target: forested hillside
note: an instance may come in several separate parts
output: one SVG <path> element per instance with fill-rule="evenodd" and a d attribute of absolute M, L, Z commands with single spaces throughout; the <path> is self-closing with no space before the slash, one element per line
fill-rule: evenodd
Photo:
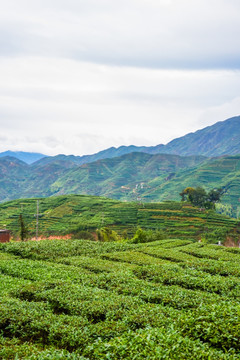
<path fill-rule="evenodd" d="M 101 160 L 96 162 L 79 166 L 74 163 L 60 158 L 54 162 L 37 162 L 30 166 L 14 158 L 0 158 L 0 167 L 2 175 L 0 181 L 0 201 L 5 201 L 18 198 L 51 196 L 65 194 L 85 194 L 103 196 L 121 200 L 153 202 L 167 200 L 180 200 L 179 193 L 188 186 L 196 187 L 201 186 L 209 190 L 220 187 L 224 189 L 222 200 L 223 204 L 232 206 L 235 217 L 239 205 L 240 183 L 240 156 L 228 156 L 210 159 L 200 156 L 182 157 L 164 154 L 154 155 L 142 153 L 132 153 L 117 158 Z"/>
<path fill-rule="evenodd" d="M 118 158 L 100 160 L 96 162 L 79 166 L 73 161 L 69 161 L 68 159 L 60 158 L 50 162 L 44 159 L 31 165 L 28 165 L 21 161 L 11 157 L 0 158 L 0 170 L 2 174 L 0 181 L 0 200 L 3 201 L 24 197 L 45 196 L 60 194 L 78 193 L 96 195 L 102 195 L 119 198 L 126 193 L 121 186 L 126 186 L 131 185 L 131 190 L 136 187 L 137 182 L 148 181 L 154 177 L 161 176 L 164 178 L 179 170 L 191 167 L 204 161 L 206 159 L 200 156 L 186 157 L 181 157 L 174 155 L 151 155 L 143 153 L 131 153 Z"/>

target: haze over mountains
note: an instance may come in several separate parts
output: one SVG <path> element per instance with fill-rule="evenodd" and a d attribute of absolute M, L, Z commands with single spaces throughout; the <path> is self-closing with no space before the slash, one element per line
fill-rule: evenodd
<path fill-rule="evenodd" d="M 59 155 L 51 157 L 45 157 L 41 154 L 33 154 L 25 153 L 25 163 L 16 157 L 24 158 L 24 153 L 9 153 L 16 156 L 0 156 L 0 169 L 1 173 L 0 186 L 0 201 L 3 201 L 26 197 L 39 197 L 74 193 L 79 194 L 101 195 L 122 200 L 136 200 L 140 198 L 144 201 L 178 200 L 180 191 L 187 186 L 203 186 L 207 188 L 221 187 L 225 188 L 224 203 L 233 205 L 236 210 L 240 200 L 240 154 L 240 131 L 240 116 L 216 123 L 216 124 L 172 141 L 166 145 L 159 145 L 152 147 L 123 146 L 119 148 L 111 148 L 93 155 L 79 156 L 73 156 Z M 26 164 L 38 157 L 39 159 L 31 164 Z"/>
<path fill-rule="evenodd" d="M 51 157 L 46 157 L 45 155 L 37 153 L 17 152 L 8 151 L 0 153 L 0 157 L 7 156 L 12 156 L 29 164 L 44 158 L 43 162 L 45 163 L 54 160 L 65 160 L 67 159 L 76 164 L 80 165 L 102 159 L 111 158 L 127 154 L 133 152 L 142 152 L 150 154 L 158 154 L 162 153 L 169 154 L 174 154 L 182 156 L 201 155 L 211 157 L 225 155 L 234 155 L 240 153 L 240 116 L 237 116 L 217 123 L 213 125 L 173 140 L 165 145 L 161 144 L 154 146 L 136 146 L 132 145 L 128 146 L 122 146 L 118 148 L 112 147 L 92 155 L 77 156 L 71 155 L 59 155 Z"/>
<path fill-rule="evenodd" d="M 25 162 L 25 163 L 30 164 L 40 159 L 41 159 L 46 156 L 45 155 L 38 153 L 27 152 L 19 151 L 18 152 L 10 151 L 9 150 L 1 153 L 0 154 L 0 158 L 2 157 L 6 157 L 6 156 L 10 157 L 14 157 Z"/>

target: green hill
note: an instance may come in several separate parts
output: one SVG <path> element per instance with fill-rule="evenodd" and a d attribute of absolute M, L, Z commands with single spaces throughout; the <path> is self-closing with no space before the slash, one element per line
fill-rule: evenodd
<path fill-rule="evenodd" d="M 86 164 L 79 166 L 69 159 L 59 158 L 49 162 L 47 158 L 42 161 L 29 165 L 13 158 L 0 158 L 0 170 L 3 175 L 2 180 L 0 180 L 0 200 L 3 201 L 24 197 L 47 196 L 64 194 L 77 193 L 108 196 L 118 198 L 125 196 L 126 192 L 122 186 L 130 185 L 135 187 L 137 182 L 146 181 L 160 175 L 167 177 L 180 169 L 188 168 L 200 163 L 206 159 L 200 156 L 196 156 L 183 158 L 175 155 L 151 155 L 143 153 L 131 153 L 118 158 L 100 160 L 94 163 Z"/>
<path fill-rule="evenodd" d="M 0 159 L 0 170 L 1 174 L 0 181 L 0 201 L 13 199 L 19 196 L 22 192 L 25 186 L 26 181 L 29 175 L 28 165 L 25 163 L 13 157 L 4 157 Z"/>
<path fill-rule="evenodd" d="M 171 178 L 174 174 L 183 169 L 188 169 L 201 163 L 207 159 L 201 156 L 183 157 L 173 155 L 163 154 L 155 155 L 151 155 L 143 153 L 132 153 L 117 158 L 102 160 L 93 163 L 82 165 L 81 167 L 75 168 L 66 173 L 62 176 L 50 187 L 53 194 L 63 194 L 77 193 L 97 195 L 101 195 L 123 200 L 135 200 L 138 195 L 138 190 L 142 188 L 147 190 L 149 181 L 156 178 L 166 179 Z"/>
<path fill-rule="evenodd" d="M 189 186 L 193 187 L 202 186 L 208 190 L 221 187 L 224 189 L 224 195 L 221 201 L 225 204 L 231 204 L 235 210 L 240 204 L 240 155 L 235 156 L 227 156 L 209 160 L 197 167 L 179 172 L 168 181 L 159 183 L 158 179 L 155 179 L 148 184 L 152 188 L 143 194 L 143 198 L 149 201 L 157 199 L 160 201 L 167 200 L 174 200 L 178 199 L 181 190 Z"/>
<path fill-rule="evenodd" d="M 127 231 L 128 236 L 132 236 L 138 227 L 145 229 L 155 229 L 163 231 L 166 235 L 172 237 L 198 239 L 207 237 L 224 241 L 226 234 L 232 237 L 238 239 L 240 230 L 238 222 L 218 214 L 213 211 L 203 211 L 199 209 L 180 202 L 152 203 L 141 204 L 136 202 L 127 203 L 101 197 L 78 195 L 63 196 L 46 198 L 39 199 L 40 214 L 39 223 L 39 234 L 43 236 L 57 235 L 76 234 L 80 231 L 88 231 L 94 233 L 97 229 L 105 226 L 109 227 L 113 230 L 117 231 L 120 235 Z M 36 227 L 36 199 L 20 199 L 0 204 L 0 228 L 6 227 L 12 231 L 13 235 L 17 236 L 20 230 L 19 215 L 23 214 L 24 221 L 29 231 L 29 236 L 34 236 Z M 218 232 L 221 238 L 216 237 Z"/>

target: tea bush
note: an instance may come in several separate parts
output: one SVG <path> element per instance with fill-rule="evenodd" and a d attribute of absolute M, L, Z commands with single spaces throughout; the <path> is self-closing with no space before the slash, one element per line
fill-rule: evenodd
<path fill-rule="evenodd" d="M 222 247 L 194 242 L 190 239 L 155 239 L 155 241 L 134 243 L 128 241 L 120 242 L 96 242 L 85 240 L 61 240 L 2 244 L 0 254 L 0 358 L 8 360 L 13 359 L 68 359 L 72 360 L 107 359 L 217 359 L 240 359 L 240 308 L 239 304 L 240 290 L 240 252 Z"/>

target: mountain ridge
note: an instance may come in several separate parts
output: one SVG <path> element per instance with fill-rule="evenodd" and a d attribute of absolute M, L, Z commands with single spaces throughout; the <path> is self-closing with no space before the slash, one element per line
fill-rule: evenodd
<path fill-rule="evenodd" d="M 32 152 L 16 151 L 6 150 L 8 151 L 1 152 L 0 154 L 0 158 L 5 157 L 9 157 L 7 156 L 13 157 L 22 161 L 28 164 L 34 163 L 34 162 L 39 160 L 46 156 L 46 155 L 39 153 Z"/>
<path fill-rule="evenodd" d="M 127 181 L 134 183 L 144 181 L 145 177 L 149 180 L 152 176 L 156 177 L 163 173 L 165 177 L 179 169 L 193 166 L 206 160 L 206 158 L 201 156 L 181 157 L 176 155 L 162 154 L 157 154 L 153 155 L 149 154 L 136 152 L 109 159 L 104 159 L 88 164 L 79 165 L 62 160 L 43 164 L 37 163 L 29 165 L 17 159 L 9 157 L 0 158 L 0 170 L 3 175 L 0 181 L 0 201 L 4 201 L 14 199 L 21 197 L 50 196 L 60 194 L 81 192 L 87 194 L 91 191 L 97 195 L 103 192 L 103 191 L 110 195 L 115 186 L 125 186 Z"/>
<path fill-rule="evenodd" d="M 25 162 L 29 164 L 52 162 L 56 160 L 67 160 L 78 165 L 82 165 L 86 163 L 94 162 L 98 160 L 117 157 L 133 152 L 139 152 L 151 154 L 158 154 L 162 153 L 167 154 L 173 154 L 182 156 L 201 155 L 209 157 L 213 157 L 225 155 L 235 155 L 240 153 L 240 116 L 236 116 L 231 118 L 224 120 L 190 133 L 178 138 L 172 140 L 165 145 L 161 144 L 154 146 L 139 146 L 131 145 L 127 146 L 123 145 L 119 147 L 111 147 L 93 154 L 80 156 L 59 154 L 54 156 L 47 156 L 42 154 L 36 153 L 13 152 L 9 151 L 0 154 L 0 158 L 7 155 L 14 156 L 21 160 L 27 159 Z M 37 160 L 30 160 L 34 158 Z"/>
<path fill-rule="evenodd" d="M 235 155 L 240 153 L 240 116 L 236 116 L 223 121 L 220 121 L 212 125 L 188 134 L 182 137 L 174 139 L 167 144 L 161 151 L 164 153 L 174 154 L 173 153 L 181 154 L 182 156 L 186 156 L 190 154 L 195 155 L 202 155 L 210 157 L 225 155 Z"/>

